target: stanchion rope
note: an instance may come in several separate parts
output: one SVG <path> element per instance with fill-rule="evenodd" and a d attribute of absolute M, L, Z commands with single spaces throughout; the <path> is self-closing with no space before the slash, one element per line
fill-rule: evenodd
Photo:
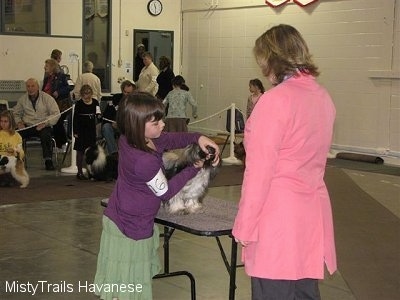
<path fill-rule="evenodd" d="M 72 107 L 71 107 L 67 109 L 62 112 L 61 112 L 58 114 L 50 117 L 46 119 L 45 120 L 35 124 L 31 125 L 30 126 L 19 129 L 16 129 L 17 133 L 19 131 L 23 131 L 37 126 L 43 123 L 45 123 L 50 120 L 60 116 L 62 116 L 60 115 L 72 109 Z"/>

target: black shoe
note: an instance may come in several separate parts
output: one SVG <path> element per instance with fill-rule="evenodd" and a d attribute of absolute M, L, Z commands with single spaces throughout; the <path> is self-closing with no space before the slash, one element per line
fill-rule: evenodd
<path fill-rule="evenodd" d="M 45 166 L 46 170 L 55 170 L 54 166 L 52 162 L 52 160 L 46 160 L 45 162 Z"/>
<path fill-rule="evenodd" d="M 79 172 L 76 176 L 78 180 L 88 180 L 88 179 L 84 174 L 80 173 Z"/>

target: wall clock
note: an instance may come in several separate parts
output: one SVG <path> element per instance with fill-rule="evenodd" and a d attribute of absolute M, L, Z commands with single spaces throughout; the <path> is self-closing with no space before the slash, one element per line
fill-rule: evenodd
<path fill-rule="evenodd" d="M 155 16 L 156 16 L 160 15 L 163 9 L 163 6 L 160 0 L 150 0 L 147 5 L 147 9 L 150 15 Z"/>

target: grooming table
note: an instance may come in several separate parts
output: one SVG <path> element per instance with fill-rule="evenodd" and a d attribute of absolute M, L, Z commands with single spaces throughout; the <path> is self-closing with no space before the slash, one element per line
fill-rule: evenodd
<path fill-rule="evenodd" d="M 187 271 L 182 271 L 170 272 L 169 267 L 169 241 L 176 229 L 199 236 L 214 237 L 220 250 L 222 258 L 229 275 L 229 300 L 235 300 L 236 278 L 237 258 L 237 245 L 232 234 L 232 229 L 237 210 L 237 204 L 229 201 L 206 196 L 203 201 L 203 208 L 198 212 L 194 214 L 184 215 L 173 215 L 169 214 L 161 207 L 155 219 L 156 223 L 164 226 L 164 235 L 163 233 L 164 242 L 163 246 L 164 250 L 164 272 L 155 276 L 154 278 L 160 278 L 185 275 L 190 279 L 191 285 L 191 299 L 196 299 L 195 282 L 194 276 Z M 220 240 L 220 236 L 229 236 L 231 239 L 231 247 L 230 260 L 229 262 L 224 249 Z M 104 199 L 100 202 L 103 206 L 107 206 L 108 199 Z"/>

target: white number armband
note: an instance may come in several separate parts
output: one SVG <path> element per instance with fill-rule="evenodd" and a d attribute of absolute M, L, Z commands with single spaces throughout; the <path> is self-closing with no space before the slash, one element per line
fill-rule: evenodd
<path fill-rule="evenodd" d="M 165 194 L 168 190 L 168 183 L 166 178 L 163 172 L 162 173 L 162 169 L 160 169 L 153 179 L 147 182 L 148 187 L 151 189 L 156 196 L 161 196 Z"/>

